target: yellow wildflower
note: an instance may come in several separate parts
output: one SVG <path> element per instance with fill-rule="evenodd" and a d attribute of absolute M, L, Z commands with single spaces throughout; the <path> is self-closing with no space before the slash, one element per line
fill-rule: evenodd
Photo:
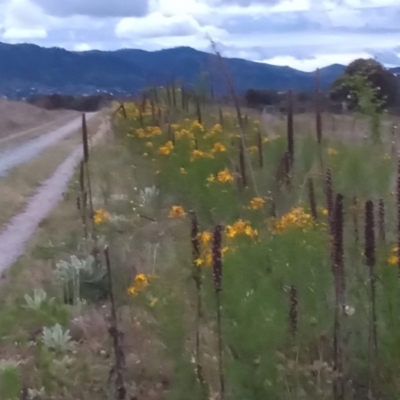
<path fill-rule="evenodd" d="M 149 285 L 150 281 L 157 279 L 157 276 L 153 275 L 147 275 L 143 273 L 141 273 L 136 275 L 132 284 L 127 290 L 128 294 L 136 296 L 137 295 L 142 292 L 146 290 Z"/>
<path fill-rule="evenodd" d="M 173 149 L 174 147 L 172 141 L 168 141 L 164 146 L 162 146 L 158 149 L 158 153 L 162 155 L 169 155 Z"/>
<path fill-rule="evenodd" d="M 153 147 L 153 143 L 151 142 L 147 142 L 146 145 L 146 147 L 150 147 L 149 148 Z"/>
<path fill-rule="evenodd" d="M 109 221 L 111 218 L 110 214 L 104 209 L 96 209 L 94 213 L 94 221 L 96 225 L 98 225 L 106 221 Z"/>
<path fill-rule="evenodd" d="M 181 167 L 180 169 L 180 173 L 183 174 L 187 174 L 187 172 L 185 168 Z"/>
<path fill-rule="evenodd" d="M 223 144 L 219 143 L 215 143 L 212 150 L 211 149 L 212 153 L 222 152 L 225 152 L 226 151 L 226 147 Z"/>
<path fill-rule="evenodd" d="M 192 151 L 191 157 L 191 161 L 193 161 L 200 158 L 212 158 L 214 157 L 210 154 L 209 154 L 196 149 Z"/>
<path fill-rule="evenodd" d="M 313 222 L 312 216 L 304 211 L 304 209 L 300 207 L 290 209 L 290 212 L 282 216 L 275 224 L 275 231 L 280 233 L 289 228 L 308 228 L 312 226 Z"/>
<path fill-rule="evenodd" d="M 207 245 L 210 243 L 211 243 L 212 237 L 212 233 L 207 231 L 205 231 L 200 234 L 200 240 L 202 244 Z"/>
<path fill-rule="evenodd" d="M 253 238 L 257 236 L 258 235 L 258 231 L 252 228 L 249 222 L 250 221 L 238 220 L 234 224 L 226 226 L 226 234 L 228 238 L 233 238 L 239 235 L 246 235 Z"/>
<path fill-rule="evenodd" d="M 264 198 L 260 197 L 256 197 L 252 199 L 249 204 L 248 209 L 257 210 L 263 208 L 264 205 L 266 201 Z"/>
<path fill-rule="evenodd" d="M 337 155 L 338 153 L 338 151 L 332 148 L 328 148 L 327 151 L 328 155 Z"/>
<path fill-rule="evenodd" d="M 226 168 L 226 169 L 223 170 L 218 172 L 216 175 L 210 175 L 207 179 L 208 182 L 213 182 L 217 181 L 221 183 L 227 183 L 232 182 L 234 181 L 234 177 L 230 170 Z"/>
<path fill-rule="evenodd" d="M 182 206 L 172 206 L 170 211 L 169 216 L 171 218 L 182 218 L 186 216 L 186 212 L 184 210 Z"/>

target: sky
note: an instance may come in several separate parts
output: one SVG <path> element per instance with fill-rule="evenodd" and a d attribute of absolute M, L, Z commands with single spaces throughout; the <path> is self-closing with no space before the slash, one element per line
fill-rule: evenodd
<path fill-rule="evenodd" d="M 115 50 L 121 48 L 138 48 L 150 51 L 180 46 L 188 46 L 205 51 L 211 51 L 210 38 L 214 41 L 223 56 L 243 58 L 259 62 L 288 66 L 307 71 L 335 63 L 346 64 L 359 57 L 375 57 L 387 66 L 400 66 L 400 0 L 0 0 L 0 42 L 19 43 L 26 42 L 48 47 L 55 46 L 77 51 L 96 49 L 103 50 Z"/>

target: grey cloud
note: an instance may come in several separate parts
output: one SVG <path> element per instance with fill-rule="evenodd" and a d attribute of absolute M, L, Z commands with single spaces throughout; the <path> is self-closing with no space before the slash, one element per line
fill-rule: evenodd
<path fill-rule="evenodd" d="M 59 17 L 67 17 L 75 15 L 80 15 L 96 17 L 129 17 L 133 16 L 140 17 L 146 15 L 149 10 L 148 0 L 74 0 L 32 0 L 32 2 L 39 6 L 48 14 Z"/>

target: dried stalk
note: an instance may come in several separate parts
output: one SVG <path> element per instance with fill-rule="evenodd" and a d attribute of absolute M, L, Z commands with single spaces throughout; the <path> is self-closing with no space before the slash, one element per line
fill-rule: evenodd
<path fill-rule="evenodd" d="M 222 280 L 222 233 L 223 229 L 222 225 L 216 225 L 213 235 L 213 246 L 212 250 L 213 268 L 213 279 L 216 298 L 217 324 L 218 348 L 219 377 L 220 385 L 220 399 L 223 400 L 225 397 L 225 383 L 223 365 L 223 345 L 222 338 L 221 315 L 221 302 Z"/>
<path fill-rule="evenodd" d="M 206 382 L 203 373 L 203 369 L 201 360 L 200 337 L 200 327 L 202 316 L 202 296 L 201 298 L 202 281 L 201 270 L 197 264 L 197 261 L 200 257 L 199 229 L 197 217 L 195 212 L 191 210 L 191 232 L 192 254 L 192 275 L 195 283 L 197 296 L 195 331 L 195 355 L 196 375 L 204 391 L 206 391 Z"/>
<path fill-rule="evenodd" d="M 118 400 L 125 400 L 127 392 L 126 391 L 123 375 L 123 370 L 125 363 L 125 359 L 123 350 L 120 341 L 121 337 L 121 333 L 118 329 L 118 325 L 113 291 L 112 280 L 111 266 L 108 245 L 104 250 L 105 257 L 108 276 L 108 287 L 111 309 L 111 315 L 109 331 L 110 335 L 113 340 L 113 345 L 115 357 L 115 365 L 111 371 L 116 375 L 115 383 L 116 387 L 116 395 Z"/>

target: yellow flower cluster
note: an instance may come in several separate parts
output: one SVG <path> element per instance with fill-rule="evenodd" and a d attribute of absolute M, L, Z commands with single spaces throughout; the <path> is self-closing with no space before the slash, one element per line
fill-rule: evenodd
<path fill-rule="evenodd" d="M 183 218 L 186 216 L 186 212 L 185 212 L 183 207 L 181 206 L 172 206 L 170 211 L 169 213 L 169 217 L 172 218 Z"/>
<path fill-rule="evenodd" d="M 198 132 L 204 132 L 204 126 L 196 120 L 192 123 L 191 129 Z"/>
<path fill-rule="evenodd" d="M 213 153 L 227 152 L 226 151 L 226 147 L 221 143 L 215 143 L 211 151 Z"/>
<path fill-rule="evenodd" d="M 275 232 L 280 233 L 284 231 L 289 228 L 309 228 L 312 226 L 313 222 L 312 216 L 308 213 L 301 207 L 297 207 L 290 210 L 290 212 L 284 215 L 276 221 L 275 226 Z"/>
<path fill-rule="evenodd" d="M 158 150 L 158 153 L 161 155 L 169 155 L 172 151 L 174 149 L 174 145 L 173 145 L 172 141 L 168 141 L 165 145 L 161 146 Z"/>
<path fill-rule="evenodd" d="M 192 140 L 195 138 L 194 134 L 190 131 L 186 129 L 180 129 L 182 130 L 175 131 L 175 137 L 176 139 L 180 139 L 187 138 Z"/>
<path fill-rule="evenodd" d="M 255 210 L 262 209 L 264 206 L 266 202 L 266 198 L 260 197 L 253 197 L 255 198 L 251 199 L 247 208 L 250 209 Z"/>
<path fill-rule="evenodd" d="M 128 134 L 129 137 L 146 138 L 151 138 L 155 136 L 159 136 L 163 133 L 162 132 L 161 128 L 157 126 L 147 126 L 145 129 L 141 128 L 134 129 L 130 134 Z"/>
<path fill-rule="evenodd" d="M 394 266 L 398 265 L 398 258 L 397 254 L 398 250 L 398 247 L 394 247 L 391 252 L 391 254 L 388 259 L 387 261 L 390 265 L 394 265 Z"/>
<path fill-rule="evenodd" d="M 213 155 L 208 153 L 202 152 L 204 151 L 196 150 L 196 149 L 192 151 L 191 156 L 191 161 L 193 161 L 197 159 L 204 158 L 213 158 Z"/>
<path fill-rule="evenodd" d="M 242 235 L 248 236 L 252 238 L 256 238 L 258 236 L 258 232 L 257 230 L 252 228 L 249 221 L 242 220 L 238 220 L 231 225 L 226 226 L 226 234 L 228 238 L 233 238 L 237 236 Z"/>
<path fill-rule="evenodd" d="M 143 273 L 137 274 L 132 284 L 128 289 L 127 291 L 129 295 L 137 296 L 140 293 L 146 290 L 148 287 L 151 281 L 158 278 L 157 276 L 153 275 L 147 275 Z"/>
<path fill-rule="evenodd" d="M 207 179 L 208 182 L 212 182 L 227 183 L 232 182 L 234 181 L 234 177 L 230 170 L 226 168 L 226 169 L 223 170 L 218 172 L 216 175 L 210 175 Z"/>
<path fill-rule="evenodd" d="M 109 213 L 104 209 L 99 209 L 95 210 L 93 219 L 95 224 L 98 225 L 104 222 L 111 220 L 111 217 Z"/>
<path fill-rule="evenodd" d="M 198 237 L 201 245 L 201 256 L 196 261 L 195 259 L 196 266 L 200 267 L 201 266 L 207 267 L 211 267 L 213 258 L 212 257 L 212 233 L 207 231 L 203 231 L 205 232 L 199 233 Z M 223 255 L 228 251 L 228 247 L 224 247 L 222 250 L 222 255 Z"/>

